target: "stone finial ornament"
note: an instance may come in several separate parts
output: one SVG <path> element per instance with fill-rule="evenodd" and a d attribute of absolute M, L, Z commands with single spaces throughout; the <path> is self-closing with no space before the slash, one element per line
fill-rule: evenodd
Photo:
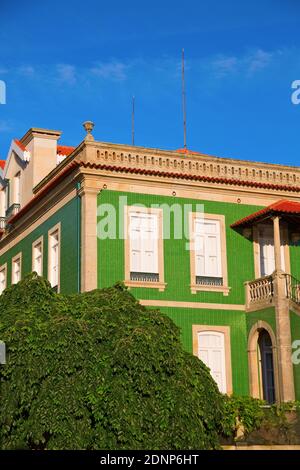
<path fill-rule="evenodd" d="M 83 124 L 83 126 L 87 134 L 85 138 L 85 140 L 94 140 L 94 138 L 92 134 L 92 132 L 94 128 L 94 123 L 91 121 L 85 121 Z"/>

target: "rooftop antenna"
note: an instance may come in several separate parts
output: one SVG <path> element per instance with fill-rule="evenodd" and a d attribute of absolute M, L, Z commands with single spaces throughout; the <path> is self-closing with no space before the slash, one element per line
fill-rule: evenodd
<path fill-rule="evenodd" d="M 135 121 L 135 98 L 133 95 L 132 100 L 132 144 L 134 147 L 135 143 L 135 127 L 134 129 Z"/>
<path fill-rule="evenodd" d="M 186 138 L 186 101 L 185 86 L 185 82 L 184 55 L 184 49 L 182 49 L 182 100 L 183 116 L 183 120 L 184 140 L 184 149 L 187 149 Z"/>

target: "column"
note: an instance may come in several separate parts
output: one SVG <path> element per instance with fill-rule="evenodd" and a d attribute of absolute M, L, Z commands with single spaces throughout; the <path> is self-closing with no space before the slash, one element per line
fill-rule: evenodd
<path fill-rule="evenodd" d="M 88 181 L 83 180 L 81 189 L 78 191 L 81 198 L 81 291 L 84 292 L 98 288 L 97 281 L 98 258 L 97 253 L 97 196 L 99 192 L 97 188 L 89 186 Z"/>
<path fill-rule="evenodd" d="M 277 216 L 273 218 L 274 241 L 275 262 L 275 269 L 276 271 L 280 271 L 282 266 L 281 261 L 281 250 L 280 229 L 280 218 Z"/>
<path fill-rule="evenodd" d="M 280 230 L 280 218 L 277 216 L 273 218 L 274 236 L 275 266 L 275 275 L 274 282 L 276 326 L 277 349 L 279 390 L 277 390 L 277 400 L 284 402 L 295 400 L 294 377 L 292 359 L 291 337 L 289 304 L 289 300 L 286 296 L 286 279 L 285 274 L 281 268 L 281 253 Z"/>

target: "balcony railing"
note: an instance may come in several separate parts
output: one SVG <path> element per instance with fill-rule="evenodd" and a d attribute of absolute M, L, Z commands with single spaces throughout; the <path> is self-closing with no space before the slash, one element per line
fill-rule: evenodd
<path fill-rule="evenodd" d="M 287 298 L 300 305 L 300 281 L 296 279 L 296 278 L 289 274 L 285 274 L 286 288 L 286 294 Z"/>
<path fill-rule="evenodd" d="M 271 276 L 267 276 L 245 283 L 246 291 L 246 307 L 250 307 L 254 304 L 259 303 L 266 303 L 271 302 L 274 294 L 274 286 L 272 274 Z"/>
<path fill-rule="evenodd" d="M 4 230 L 6 227 L 6 217 L 0 217 L 0 230 Z"/>
<path fill-rule="evenodd" d="M 246 310 L 254 309 L 272 304 L 275 293 L 277 292 L 277 295 L 284 296 L 291 301 L 299 305 L 300 307 L 300 281 L 291 275 L 281 272 L 275 272 L 271 275 L 267 276 L 251 281 L 245 283 L 246 297 Z"/>
<path fill-rule="evenodd" d="M 13 203 L 6 211 L 6 218 L 8 219 L 13 216 L 15 215 L 19 212 L 20 208 L 20 204 Z"/>

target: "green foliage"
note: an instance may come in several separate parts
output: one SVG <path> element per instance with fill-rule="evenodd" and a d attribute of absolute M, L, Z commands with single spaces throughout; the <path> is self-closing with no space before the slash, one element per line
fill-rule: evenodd
<path fill-rule="evenodd" d="M 0 298 L 0 337 L 7 345 L 7 365 L 0 367 L 0 449 L 208 449 L 218 447 L 218 432 L 223 413 L 223 400 L 206 366 L 200 360 L 182 350 L 178 329 L 170 319 L 157 311 L 148 311 L 138 303 L 122 284 L 109 288 L 86 293 L 67 296 L 54 294 L 47 281 L 32 273 L 19 283 L 7 289 Z"/>
<path fill-rule="evenodd" d="M 290 423 L 288 417 L 292 416 L 292 412 L 299 413 L 300 409 L 300 402 L 296 401 L 291 402 L 287 402 L 279 404 L 274 404 L 265 411 L 264 423 L 262 424 L 267 428 L 277 428 L 283 432 L 287 431 L 290 427 Z"/>
<path fill-rule="evenodd" d="M 300 410 L 300 402 L 292 402 L 277 404 L 270 406 L 264 401 L 246 396 L 234 396 L 224 396 L 224 415 L 222 421 L 222 436 L 231 438 L 236 440 L 238 428 L 242 426 L 244 434 L 240 439 L 247 439 L 251 438 L 254 443 L 263 443 L 259 441 L 267 437 L 270 441 L 278 439 L 278 436 L 284 439 L 284 443 L 288 443 L 291 436 L 291 432 L 292 424 Z"/>
<path fill-rule="evenodd" d="M 264 414 L 263 406 L 266 402 L 247 396 L 237 396 L 233 395 L 224 397 L 225 405 L 224 415 L 222 421 L 222 434 L 225 436 L 234 436 L 237 429 L 238 422 L 244 427 L 245 435 L 260 427 L 263 421 L 265 415 Z"/>

